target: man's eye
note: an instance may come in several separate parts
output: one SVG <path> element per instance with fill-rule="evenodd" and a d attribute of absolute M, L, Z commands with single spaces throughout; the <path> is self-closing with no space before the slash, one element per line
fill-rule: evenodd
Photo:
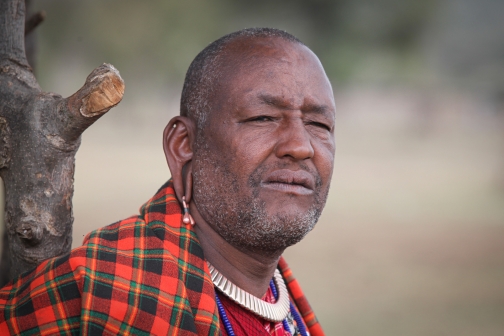
<path fill-rule="evenodd" d="M 268 116 L 256 116 L 258 117 L 254 117 L 248 120 L 249 121 L 262 122 L 271 121 L 274 119 Z"/>
<path fill-rule="evenodd" d="M 329 131 L 332 129 L 329 126 L 323 123 L 317 122 L 310 122 L 309 125 L 311 125 L 321 128 L 325 129 L 325 130 Z"/>

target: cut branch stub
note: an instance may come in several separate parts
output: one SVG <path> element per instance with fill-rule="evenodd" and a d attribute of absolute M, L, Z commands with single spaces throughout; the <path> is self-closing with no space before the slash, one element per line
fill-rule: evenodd
<path fill-rule="evenodd" d="M 74 108 L 80 106 L 79 110 L 82 115 L 86 117 L 94 117 L 105 113 L 111 108 L 120 102 L 124 93 L 124 83 L 118 71 L 111 65 L 106 63 L 95 69 L 87 78 L 85 85 L 75 94 L 68 99 L 69 105 Z M 82 103 L 78 103 L 79 99 Z"/>
<path fill-rule="evenodd" d="M 118 71 L 112 65 L 104 63 L 93 71 L 87 78 L 83 87 L 74 94 L 66 99 L 62 100 L 58 107 L 60 119 L 60 123 L 59 128 L 64 139 L 68 141 L 73 141 L 78 138 L 83 131 L 113 107 L 117 105 L 122 99 L 125 87 L 124 83 Z"/>

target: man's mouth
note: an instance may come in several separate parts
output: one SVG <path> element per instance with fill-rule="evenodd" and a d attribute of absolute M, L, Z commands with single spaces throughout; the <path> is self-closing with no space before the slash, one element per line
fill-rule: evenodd
<path fill-rule="evenodd" d="M 261 184 L 261 186 L 278 191 L 294 194 L 304 195 L 308 195 L 313 193 L 315 185 L 315 179 L 311 174 L 303 170 L 299 170 L 295 171 L 287 169 L 280 169 L 282 170 L 277 170 L 267 175 L 266 179 Z"/>

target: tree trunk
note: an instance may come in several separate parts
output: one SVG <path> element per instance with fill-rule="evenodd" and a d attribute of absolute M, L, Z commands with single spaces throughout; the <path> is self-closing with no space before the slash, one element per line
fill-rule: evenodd
<path fill-rule="evenodd" d="M 25 0 L 0 0 L 0 175 L 4 182 L 5 194 L 5 230 L 9 247 L 3 249 L 2 261 L 10 260 L 9 278 L 13 278 L 48 258 L 68 253 L 71 247 L 73 182 L 75 155 L 79 145 L 82 132 L 110 109 L 121 101 L 124 91 L 124 84 L 117 70 L 109 64 L 104 64 L 94 70 L 87 78 L 83 87 L 70 97 L 64 98 L 57 94 L 44 92 L 40 88 L 27 61 L 24 42 L 25 20 Z M 1 264 L 0 270 L 5 277 L 6 264 Z"/>

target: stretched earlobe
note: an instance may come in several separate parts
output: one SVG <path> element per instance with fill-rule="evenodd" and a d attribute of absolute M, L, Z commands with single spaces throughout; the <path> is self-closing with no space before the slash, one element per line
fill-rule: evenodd
<path fill-rule="evenodd" d="M 182 174 L 184 190 L 183 195 L 185 198 L 187 203 L 190 203 L 192 199 L 192 187 L 193 183 L 192 172 L 192 161 L 188 161 L 184 167 L 183 166 Z"/>

